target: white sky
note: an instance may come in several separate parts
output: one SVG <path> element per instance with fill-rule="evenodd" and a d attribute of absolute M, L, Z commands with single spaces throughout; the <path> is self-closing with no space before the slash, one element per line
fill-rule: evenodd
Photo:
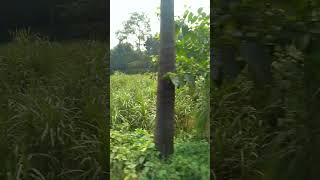
<path fill-rule="evenodd" d="M 151 31 L 153 34 L 160 31 L 160 24 L 155 13 L 156 12 L 156 8 L 160 6 L 160 0 L 111 0 L 110 3 L 110 48 L 112 48 L 118 44 L 118 41 L 116 37 L 115 32 L 123 28 L 122 23 L 130 18 L 130 13 L 137 12 L 145 12 L 149 16 L 151 23 Z M 195 12 L 200 7 L 204 8 L 204 12 L 209 13 L 210 11 L 210 0 L 174 0 L 175 16 L 179 16 L 182 15 L 185 9 L 185 6 L 190 7 L 191 10 Z"/>

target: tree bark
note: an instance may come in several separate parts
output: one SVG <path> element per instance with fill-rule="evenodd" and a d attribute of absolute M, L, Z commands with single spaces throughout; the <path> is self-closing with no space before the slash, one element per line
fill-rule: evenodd
<path fill-rule="evenodd" d="M 160 58 L 158 76 L 157 103 L 156 123 L 155 132 L 155 147 L 159 150 L 161 155 L 165 157 L 173 153 L 174 149 L 173 145 L 174 131 L 174 113 L 175 93 L 175 89 L 174 85 L 169 78 L 164 76 L 169 72 L 171 72 L 174 70 L 175 58 L 175 36 L 174 9 L 174 0 L 161 0 L 160 29 Z"/>

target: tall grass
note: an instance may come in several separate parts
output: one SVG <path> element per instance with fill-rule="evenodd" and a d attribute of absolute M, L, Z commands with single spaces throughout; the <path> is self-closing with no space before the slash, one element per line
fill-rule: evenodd
<path fill-rule="evenodd" d="M 0 167 L 0 179 L 47 179 L 51 180 L 68 179 L 105 179 L 107 175 L 108 163 L 107 159 L 108 144 L 108 126 L 106 112 L 107 82 L 106 45 L 98 42 L 84 41 L 64 43 L 50 42 L 36 35 L 32 35 L 27 31 L 17 31 L 12 42 L 0 46 L 0 101 L 2 109 L 0 115 Z"/>
<path fill-rule="evenodd" d="M 137 128 L 141 128 L 150 130 L 154 127 L 155 110 L 156 88 L 156 82 L 155 78 L 153 74 L 149 74 L 143 75 L 139 74 L 135 75 L 127 75 L 120 73 L 116 73 L 111 76 L 110 88 L 111 96 L 111 109 L 112 129 L 129 128 L 129 130 L 133 130 Z"/>
<path fill-rule="evenodd" d="M 211 135 L 212 139 L 211 150 L 212 161 L 215 179 L 220 180 L 252 180 L 256 179 L 267 180 L 281 179 L 286 180 L 295 180 L 312 179 L 312 169 L 316 167 L 314 159 L 320 158 L 313 150 L 319 148 L 317 136 L 317 130 L 319 133 L 319 126 L 313 126 L 311 128 L 308 124 L 313 121 L 307 118 L 307 114 L 305 98 L 304 69 L 303 70 L 304 58 L 300 52 L 289 47 L 286 49 L 280 49 L 275 52 L 272 67 L 273 78 L 271 86 L 267 87 L 263 89 L 255 88 L 254 84 L 250 81 L 248 73 L 244 72 L 232 83 L 226 83 L 219 89 L 213 89 L 211 92 Z M 312 148 L 310 139 L 314 139 L 314 145 Z M 297 56 L 292 56 L 293 52 Z"/>
<path fill-rule="evenodd" d="M 153 132 L 156 110 L 156 94 L 157 88 L 156 73 L 151 73 L 128 75 L 118 72 L 111 76 L 111 85 L 110 89 L 111 95 L 111 110 L 112 128 L 117 130 L 125 128 L 128 130 L 133 130 L 137 128 L 142 128 Z M 196 127 L 196 114 L 197 110 L 203 108 L 199 105 L 210 102 L 201 97 L 204 102 L 200 101 L 199 94 L 204 93 L 202 92 L 194 93 L 188 86 L 176 89 L 175 114 L 175 125 L 177 130 L 190 131 Z"/>

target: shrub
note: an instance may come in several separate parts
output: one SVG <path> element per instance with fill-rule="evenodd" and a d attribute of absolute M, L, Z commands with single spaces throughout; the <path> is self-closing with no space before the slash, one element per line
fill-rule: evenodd
<path fill-rule="evenodd" d="M 203 140 L 195 138 L 192 136 L 183 136 L 176 138 L 175 151 L 174 155 L 165 161 L 159 159 L 159 155 L 154 146 L 153 136 L 145 130 L 137 129 L 132 132 L 111 130 L 111 175 L 112 179 L 157 179 L 161 180 L 170 179 L 200 179 L 198 180 L 209 179 L 209 146 L 207 142 Z"/>

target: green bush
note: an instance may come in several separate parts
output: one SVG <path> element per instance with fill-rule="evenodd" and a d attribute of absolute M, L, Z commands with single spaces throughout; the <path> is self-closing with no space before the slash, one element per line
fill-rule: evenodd
<path fill-rule="evenodd" d="M 111 178 L 115 180 L 120 179 L 160 179 L 158 180 L 175 179 L 179 180 L 182 179 L 190 180 L 197 179 L 202 180 L 209 179 L 209 144 L 205 141 L 191 136 L 190 134 L 175 139 L 175 154 L 166 160 L 160 160 L 159 155 L 154 146 L 153 136 L 145 130 L 137 129 L 132 132 L 111 130 Z"/>

